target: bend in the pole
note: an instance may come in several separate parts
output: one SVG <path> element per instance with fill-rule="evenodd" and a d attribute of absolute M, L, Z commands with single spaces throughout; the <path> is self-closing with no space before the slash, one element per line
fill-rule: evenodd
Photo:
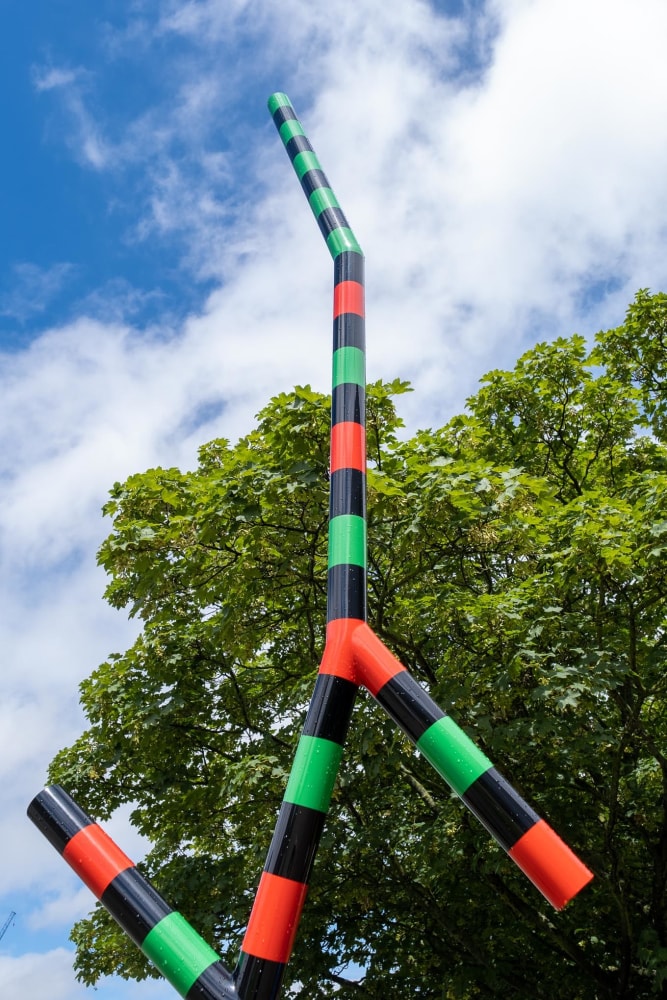
<path fill-rule="evenodd" d="M 268 107 L 296 174 L 300 182 L 330 253 L 334 260 L 342 253 L 351 252 L 361 255 L 362 250 L 346 218 L 301 124 L 287 95 L 277 92 L 268 99 Z"/>
<path fill-rule="evenodd" d="M 366 617 L 366 513 L 364 257 L 359 246 L 287 96 L 275 93 L 268 102 L 275 124 L 334 261 L 332 403 L 327 608 L 327 622 Z M 318 676 L 244 938 L 235 978 L 241 994 L 255 1000 L 275 1000 L 290 955 L 307 890 L 310 874 L 330 802 L 357 689 L 354 679 L 324 670 Z"/>

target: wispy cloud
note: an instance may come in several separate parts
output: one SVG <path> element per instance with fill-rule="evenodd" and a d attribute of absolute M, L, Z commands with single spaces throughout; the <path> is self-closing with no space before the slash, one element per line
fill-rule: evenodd
<path fill-rule="evenodd" d="M 159 289 L 140 288 L 123 278 L 113 278 L 98 286 L 74 304 L 74 309 L 77 313 L 107 324 L 122 326 L 126 321 L 141 324 L 144 315 L 158 313 L 160 317 L 160 325 L 163 330 L 173 329 L 175 324 L 170 321 L 164 295 Z"/>
<path fill-rule="evenodd" d="M 80 78 L 84 71 L 80 69 L 73 69 L 62 67 L 45 66 L 43 67 L 33 67 L 32 78 L 35 89 L 40 92 L 69 87 L 73 85 Z"/>
<path fill-rule="evenodd" d="M 43 267 L 30 262 L 21 262 L 13 265 L 12 273 L 0 288 L 0 316 L 8 317 L 21 323 L 43 312 L 61 291 L 76 270 L 72 263 L 62 262 Z"/>
<path fill-rule="evenodd" d="M 229 38 L 231 29 L 239 30 L 241 19 L 249 16 L 255 31 L 260 32 L 266 23 L 267 12 L 261 10 L 250 0 L 229 0 L 225 3 L 221 3 L 216 0 L 205 0 L 198 2 L 191 0 L 169 0 L 163 6 L 158 23 L 157 29 L 159 33 L 175 32 L 190 37 L 198 44 L 206 44 L 220 39 L 223 35 Z"/>
<path fill-rule="evenodd" d="M 38 93 L 51 94 L 58 104 L 64 125 L 64 135 L 68 146 L 74 156 L 81 164 L 97 170 L 107 169 L 113 162 L 112 146 L 103 134 L 98 117 L 91 108 L 88 98 L 95 76 L 92 72 L 80 67 L 73 68 L 49 66 L 33 66 L 32 74 L 33 86 Z"/>

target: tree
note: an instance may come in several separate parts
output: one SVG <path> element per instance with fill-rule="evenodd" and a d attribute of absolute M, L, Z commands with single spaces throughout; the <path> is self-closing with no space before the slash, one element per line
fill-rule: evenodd
<path fill-rule="evenodd" d="M 377 633 L 596 872 L 596 880 L 563 914 L 555 915 L 368 696 L 359 699 L 285 989 L 300 997 L 524 997 L 568 1000 L 667 997 L 667 690 L 665 617 L 667 588 L 666 296 L 639 292 L 621 327 L 598 334 L 592 351 L 579 335 L 538 345 L 520 358 L 514 370 L 490 372 L 463 414 L 438 430 L 402 437 L 393 399 L 409 388 L 403 382 L 368 387 L 370 621 Z M 133 803 L 132 821 L 154 843 L 143 870 L 233 967 L 308 702 L 324 641 L 328 480 L 328 399 L 304 386 L 271 399 L 251 434 L 233 446 L 219 439 L 201 448 L 197 470 L 153 469 L 115 485 L 104 511 L 114 525 L 98 556 L 110 577 L 106 600 L 142 619 L 143 631 L 132 648 L 102 664 L 80 688 L 90 728 L 54 760 L 50 773 L 100 819 L 124 803 Z M 89 985 L 108 972 L 141 979 L 152 972 L 100 907 L 73 928 L 78 976 Z"/>

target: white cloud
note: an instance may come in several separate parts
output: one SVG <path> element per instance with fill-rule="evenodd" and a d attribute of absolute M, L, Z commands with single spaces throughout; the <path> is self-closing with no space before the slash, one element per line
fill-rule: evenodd
<path fill-rule="evenodd" d="M 50 1000 L 68 1000 L 75 997 L 84 997 L 87 992 L 83 986 L 72 986 L 72 953 L 60 948 L 45 954 L 26 954 L 16 959 L 0 954 L 0 987 L 8 999 L 13 996 L 27 999 L 44 995 L 44 986 L 47 982 Z"/>
<path fill-rule="evenodd" d="M 74 982 L 72 970 L 73 952 L 64 948 L 57 948 L 45 953 L 28 953 L 16 958 L 0 954 L 0 996 L 7 1000 L 19 997 L 23 1000 L 43 1000 L 47 988 L 49 1000 L 83 1000 L 90 995 L 90 989 Z M 163 982 L 147 981 L 140 983 L 125 983 L 120 980 L 105 980 L 96 993 L 99 1000 L 169 1000 L 175 993 Z"/>
<path fill-rule="evenodd" d="M 52 897 L 46 896 L 40 909 L 30 915 L 30 927 L 37 930 L 55 927 L 70 927 L 93 908 L 94 900 L 86 886 L 81 886 L 75 893 L 61 891 Z"/>
<path fill-rule="evenodd" d="M 667 27 L 667 10 L 647 2 L 630 11 L 624 4 L 549 2 L 520 5 L 520 12 L 509 22 L 484 88 L 463 96 L 454 103 L 449 137 L 454 154 L 449 183 L 457 205 L 483 236 L 479 263 L 503 262 L 501 239 L 510 238 L 521 248 L 532 241 L 528 283 L 538 280 L 537 291 L 542 294 L 560 270 L 568 285 L 589 268 L 599 268 L 624 258 L 627 267 L 635 250 L 629 240 L 663 217 L 667 199 L 659 179 L 665 172 L 665 129 L 661 122 L 661 95 L 667 82 L 667 71 L 657 39 Z M 517 283 L 508 290 L 517 297 Z"/>

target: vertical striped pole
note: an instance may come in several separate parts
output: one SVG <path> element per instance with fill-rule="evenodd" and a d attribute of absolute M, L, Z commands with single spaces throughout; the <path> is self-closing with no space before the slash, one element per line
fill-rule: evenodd
<path fill-rule="evenodd" d="M 54 785 L 46 788 L 34 798 L 28 809 L 28 816 L 112 915 L 124 931 L 144 953 L 171 985 L 187 1000 L 239 1000 L 232 977 L 211 947 L 202 939 L 180 913 L 174 911 L 138 871 L 134 864 L 102 829 L 70 797 L 61 787 Z"/>
<path fill-rule="evenodd" d="M 341 757 L 358 686 L 353 678 L 337 676 L 326 670 L 327 660 L 344 658 L 344 629 L 351 619 L 357 624 L 366 620 L 366 528 L 364 255 L 287 97 L 277 93 L 269 99 L 269 109 L 334 261 L 333 338 L 327 622 L 327 647 L 293 765 L 242 946 L 236 981 L 241 996 L 253 1000 L 275 1000 L 291 951 Z"/>

